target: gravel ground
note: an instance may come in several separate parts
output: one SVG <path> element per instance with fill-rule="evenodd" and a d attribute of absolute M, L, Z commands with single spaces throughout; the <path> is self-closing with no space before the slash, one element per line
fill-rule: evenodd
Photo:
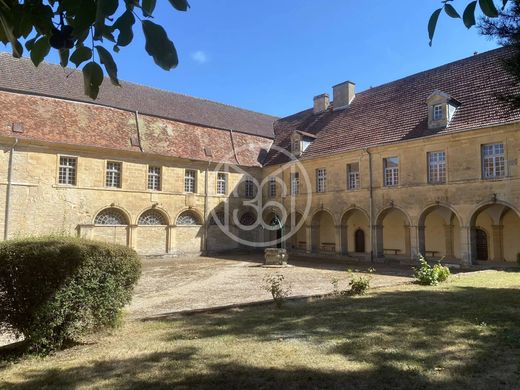
<path fill-rule="evenodd" d="M 210 257 L 159 259 L 143 259 L 143 274 L 139 282 L 133 299 L 127 310 L 129 319 L 147 318 L 185 311 L 267 300 L 271 298 L 270 294 L 263 289 L 264 279 L 267 275 L 278 273 L 283 274 L 287 283 L 291 288 L 290 296 L 309 296 L 330 293 L 333 289 L 331 281 L 339 278 L 339 289 L 346 289 L 348 282 L 347 268 L 365 271 L 371 266 L 367 263 L 363 263 L 306 258 L 290 257 L 289 262 L 292 266 L 288 268 L 262 268 L 263 257 L 259 254 L 219 257 Z M 380 264 L 376 264 L 371 286 L 389 286 L 411 281 L 411 267 Z M 0 346 L 16 341 L 12 335 L 0 334 Z"/>

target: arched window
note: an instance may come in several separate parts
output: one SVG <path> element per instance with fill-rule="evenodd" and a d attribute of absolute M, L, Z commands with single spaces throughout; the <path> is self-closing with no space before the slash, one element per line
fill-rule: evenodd
<path fill-rule="evenodd" d="M 217 225 L 217 220 L 221 225 L 225 225 L 225 217 L 224 212 L 220 211 L 219 212 L 213 213 L 211 215 L 209 223 L 211 225 Z"/>
<path fill-rule="evenodd" d="M 104 225 L 127 225 L 128 223 L 127 218 L 121 210 L 114 208 L 108 208 L 99 212 L 94 221 L 95 224 Z"/>
<path fill-rule="evenodd" d="M 249 226 L 253 225 L 256 221 L 256 219 L 255 215 L 250 212 L 247 212 L 243 214 L 240 219 L 240 224 L 242 224 L 244 226 Z"/>
<path fill-rule="evenodd" d="M 139 226 L 140 225 L 167 225 L 167 221 L 164 215 L 164 214 L 159 211 L 152 209 L 149 210 L 145 211 L 140 217 L 138 221 Z"/>
<path fill-rule="evenodd" d="M 184 211 L 186 212 L 181 213 L 177 219 L 176 224 L 179 225 L 186 226 L 195 225 L 199 225 L 201 224 L 197 215 L 193 214 L 195 213 L 188 211 Z"/>

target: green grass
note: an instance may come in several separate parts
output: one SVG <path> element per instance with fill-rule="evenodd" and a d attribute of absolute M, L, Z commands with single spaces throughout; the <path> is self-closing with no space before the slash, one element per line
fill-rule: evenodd
<path fill-rule="evenodd" d="M 289 303 L 281 311 L 272 306 L 253 307 L 216 313 L 177 317 L 159 321 L 129 322 L 111 335 L 107 334 L 46 358 L 29 357 L 15 363 L 0 363 L 0 388 L 209 388 L 272 388 L 289 389 L 310 388 L 379 389 L 518 389 L 520 381 L 520 273 L 487 271 L 453 277 L 445 284 L 435 287 L 412 285 L 375 290 L 366 296 L 333 298 L 307 303 Z"/>

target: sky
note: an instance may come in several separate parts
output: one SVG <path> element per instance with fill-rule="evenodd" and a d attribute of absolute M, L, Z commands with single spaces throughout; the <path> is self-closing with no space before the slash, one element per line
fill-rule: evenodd
<path fill-rule="evenodd" d="M 159 0 L 155 13 L 155 21 L 163 25 L 177 48 L 180 60 L 179 67 L 168 72 L 158 68 L 144 50 L 144 41 L 140 26 L 136 23 L 134 43 L 113 55 L 118 65 L 120 79 L 219 102 L 277 116 L 285 116 L 310 108 L 313 96 L 326 92 L 332 95 L 332 86 L 347 80 L 356 82 L 356 90 L 360 91 L 456 60 L 495 48 L 498 44 L 479 35 L 475 29 L 466 30 L 461 21 L 441 15 L 432 48 L 428 45 L 427 24 L 431 13 L 441 5 L 440 0 L 375 0 L 371 1 L 335 0 L 190 0 L 191 7 L 187 13 L 175 11 L 166 0 Z M 453 3 L 460 13 L 469 0 L 457 0 Z M 48 62 L 58 62 L 57 55 L 47 57 Z"/>

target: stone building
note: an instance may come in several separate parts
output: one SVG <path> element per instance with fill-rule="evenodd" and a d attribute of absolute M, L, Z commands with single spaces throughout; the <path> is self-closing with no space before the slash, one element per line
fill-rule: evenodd
<path fill-rule="evenodd" d="M 59 66 L 44 64 L 35 69 L 28 60 L 15 60 L 4 54 L 0 54 L 0 140 L 3 152 L 0 156 L 0 200 L 5 212 L 0 214 L 0 232 L 4 239 L 48 233 L 65 233 L 130 245 L 142 254 L 193 253 L 235 249 L 245 245 L 279 239 L 290 249 L 299 253 L 377 259 L 381 258 L 414 259 L 418 253 L 468 264 L 477 261 L 515 261 L 520 249 L 520 170 L 518 166 L 520 110 L 512 110 L 499 95 L 520 92 L 500 64 L 510 50 L 504 47 L 357 93 L 353 81 L 334 85 L 332 101 L 326 93 L 315 97 L 311 109 L 281 119 L 207 101 L 127 83 L 117 89 L 105 83 L 98 100 L 93 102 L 82 95 L 80 75 L 73 73 L 69 78 Z M 250 207 L 251 201 L 260 199 L 265 206 L 260 212 Z M 265 227 L 242 228 L 262 219 Z M 281 221 L 281 229 L 267 227 Z"/>

